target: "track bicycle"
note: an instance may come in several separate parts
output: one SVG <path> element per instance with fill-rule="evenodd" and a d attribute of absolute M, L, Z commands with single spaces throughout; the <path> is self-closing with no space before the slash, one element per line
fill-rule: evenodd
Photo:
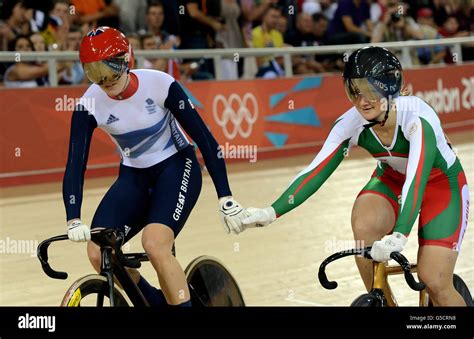
<path fill-rule="evenodd" d="M 90 274 L 76 280 L 67 290 L 60 305 L 66 307 L 89 306 L 103 307 L 107 305 L 106 298 L 110 307 L 126 307 L 130 306 L 143 307 L 150 306 L 138 287 L 132 279 L 126 268 L 139 268 L 142 262 L 150 261 L 145 253 L 123 253 L 122 248 L 125 238 L 124 232 L 111 229 L 104 229 L 91 232 L 91 240 L 100 247 L 101 255 L 101 274 Z M 186 278 L 188 283 L 193 307 L 222 306 L 245 306 L 244 300 L 238 284 L 232 275 L 220 261 L 210 256 L 199 256 L 189 263 L 185 271 Z M 45 274 L 54 279 L 67 279 L 68 273 L 54 270 L 48 262 L 48 249 L 52 242 L 68 240 L 68 235 L 60 235 L 45 240 L 38 245 L 37 255 Z M 118 283 L 114 283 L 114 276 Z"/>
<path fill-rule="evenodd" d="M 398 252 L 394 252 L 389 256 L 400 265 L 389 265 L 386 263 L 373 261 L 373 274 L 372 287 L 370 292 L 362 294 L 353 301 L 350 306 L 357 307 L 391 307 L 398 306 L 394 294 L 387 294 L 388 288 L 388 276 L 395 275 L 403 273 L 406 281 L 410 288 L 419 292 L 419 306 L 422 307 L 432 306 L 429 296 L 424 284 L 416 281 L 413 275 L 417 270 L 417 264 L 411 264 L 405 256 Z M 337 252 L 333 254 L 324 260 L 319 267 L 318 278 L 322 286 L 327 289 L 334 289 L 338 286 L 337 282 L 328 280 L 325 270 L 327 265 L 334 261 L 348 256 L 359 255 L 372 260 L 370 253 L 371 247 L 366 247 Z M 461 295 L 465 301 L 467 306 L 473 306 L 473 300 L 470 292 L 467 286 L 460 276 L 453 274 L 453 283 L 455 288 Z"/>

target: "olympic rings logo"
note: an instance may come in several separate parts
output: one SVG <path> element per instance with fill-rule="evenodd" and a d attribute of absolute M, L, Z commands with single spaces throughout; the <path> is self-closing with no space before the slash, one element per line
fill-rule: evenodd
<path fill-rule="evenodd" d="M 220 94 L 215 97 L 213 103 L 213 115 L 216 122 L 222 129 L 226 138 L 232 140 L 239 134 L 242 138 L 248 138 L 252 132 L 252 128 L 258 117 L 258 105 L 255 96 L 251 93 L 246 92 L 242 98 L 237 94 L 233 93 L 227 98 L 223 95 Z M 243 126 L 243 120 L 247 123 L 247 127 Z M 230 127 L 229 126 L 228 122 L 231 122 Z"/>

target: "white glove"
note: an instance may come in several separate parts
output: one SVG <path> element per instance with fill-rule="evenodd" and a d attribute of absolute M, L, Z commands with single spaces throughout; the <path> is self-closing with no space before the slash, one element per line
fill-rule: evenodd
<path fill-rule="evenodd" d="M 389 260 L 391 252 L 401 252 L 404 248 L 408 240 L 403 234 L 398 232 L 394 232 L 394 233 L 390 235 L 379 241 L 375 241 L 372 246 L 370 254 L 373 259 L 378 262 L 384 262 Z"/>
<path fill-rule="evenodd" d="M 219 200 L 220 207 L 219 212 L 225 231 L 228 233 L 232 232 L 236 234 L 240 233 L 244 230 L 241 220 L 249 215 L 239 203 L 231 197 L 224 197 Z"/>
<path fill-rule="evenodd" d="M 68 224 L 68 238 L 72 241 L 76 242 L 80 242 L 89 241 L 91 238 L 91 233 L 89 228 L 87 225 L 83 224 L 81 220 L 77 219 L 76 219 L 69 223 Z"/>
<path fill-rule="evenodd" d="M 276 213 L 273 207 L 269 207 L 261 209 L 257 208 L 250 207 L 246 209 L 250 215 L 246 218 L 242 220 L 242 223 L 245 228 L 266 226 L 276 220 Z"/>

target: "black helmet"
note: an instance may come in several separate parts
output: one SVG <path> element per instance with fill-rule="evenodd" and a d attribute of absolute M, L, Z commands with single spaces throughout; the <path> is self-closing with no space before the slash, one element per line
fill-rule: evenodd
<path fill-rule="evenodd" d="M 367 79 L 367 89 L 373 94 L 377 94 L 381 98 L 397 97 L 401 89 L 403 81 L 402 71 L 402 67 L 400 62 L 395 55 L 385 48 L 370 46 L 355 50 L 350 56 L 345 66 L 343 76 L 350 100 L 352 95 L 357 94 L 352 92 L 358 87 L 352 79 Z"/>
<path fill-rule="evenodd" d="M 354 102 L 360 94 L 364 95 L 369 101 L 375 102 L 384 99 L 389 101 L 399 95 L 403 82 L 402 65 L 395 55 L 385 48 L 370 46 L 355 50 L 350 56 L 345 66 L 343 75 L 346 92 L 350 100 Z M 381 123 L 383 125 L 387 119 L 390 105 L 387 105 L 387 109 L 385 117 Z M 372 125 L 379 122 L 374 120 Z"/>

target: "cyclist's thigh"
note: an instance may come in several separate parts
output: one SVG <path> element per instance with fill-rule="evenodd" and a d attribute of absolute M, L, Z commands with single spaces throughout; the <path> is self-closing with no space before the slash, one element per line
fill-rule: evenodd
<path fill-rule="evenodd" d="M 389 233 L 393 230 L 398 213 L 398 197 L 401 192 L 402 183 L 384 172 L 378 173 L 376 171 L 371 179 L 361 191 L 356 200 L 352 212 L 352 221 L 353 227 L 369 227 L 375 232 L 382 236 Z"/>
<path fill-rule="evenodd" d="M 148 208 L 149 192 L 146 183 L 146 179 L 145 172 L 140 169 L 132 168 L 121 165 L 119 177 L 106 193 L 99 205 L 94 216 L 91 227 L 94 228 L 107 228 L 118 229 L 126 233 L 128 239 L 139 231 L 144 226 L 146 213 Z"/>
<path fill-rule="evenodd" d="M 418 236 L 420 246 L 429 245 L 445 247 L 458 252 L 460 249 L 464 233 L 466 229 L 468 220 L 469 196 L 468 188 L 465 176 L 463 170 L 457 173 L 445 175 L 441 173 L 436 180 L 429 181 L 426 187 L 423 198 L 420 211 Z"/>
<path fill-rule="evenodd" d="M 190 214 L 199 196 L 202 183 L 202 179 L 201 170 L 193 148 L 189 146 L 166 160 L 167 162 L 162 170 L 156 179 L 150 201 L 150 207 L 148 213 L 146 224 L 155 223 L 166 225 L 171 228 L 176 237 L 181 230 Z"/>
<path fill-rule="evenodd" d="M 448 286 L 452 286 L 454 269 L 458 255 L 458 253 L 447 247 L 435 245 L 424 245 L 419 248 L 417 261 L 419 278 L 431 289 L 436 290 L 442 290 Z"/>

